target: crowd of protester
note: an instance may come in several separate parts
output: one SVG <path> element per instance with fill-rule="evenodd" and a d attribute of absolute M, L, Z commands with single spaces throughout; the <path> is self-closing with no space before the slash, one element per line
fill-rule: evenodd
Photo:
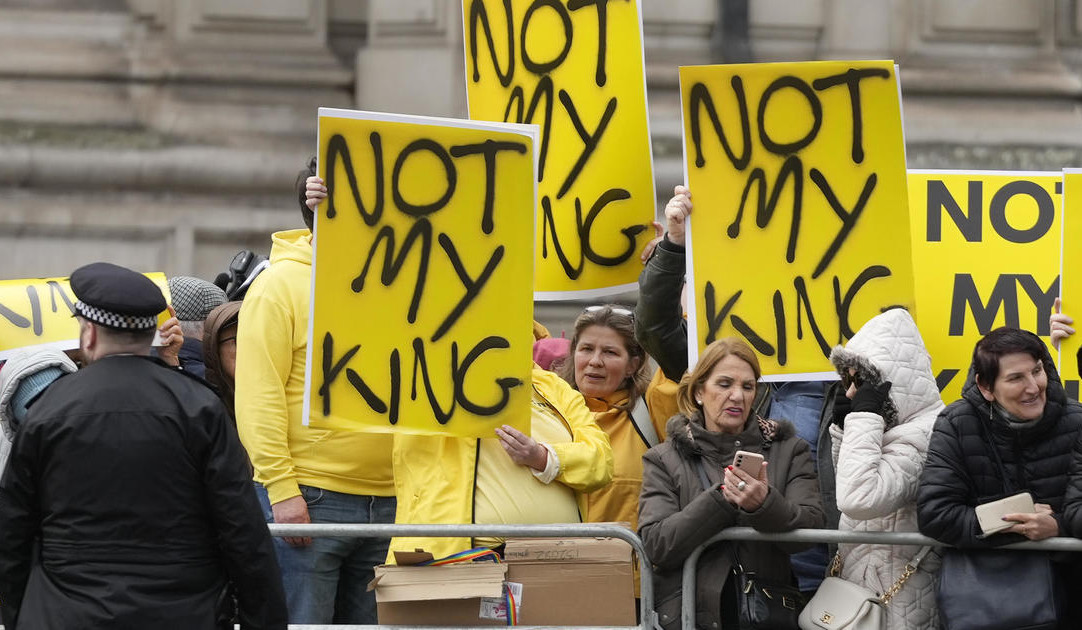
<path fill-rule="evenodd" d="M 873 318 L 830 356 L 838 381 L 764 384 L 756 352 L 739 338 L 721 338 L 705 348 L 689 373 L 684 300 L 684 226 L 693 209 L 690 190 L 678 186 L 665 209 L 665 232 L 645 252 L 637 306 L 590 305 L 576 318 L 570 340 L 553 338 L 535 322 L 530 435 L 505 425 L 483 439 L 329 431 L 302 425 L 312 254 L 312 218 L 328 192 L 311 164 L 297 179 L 304 228 L 273 234 L 269 261 L 243 256 L 215 283 L 183 276 L 169 280 L 172 318 L 160 327 L 135 311 L 158 306 L 154 291 L 112 266 L 78 270 L 72 277 L 81 329 L 80 351 L 28 350 L 12 356 L 0 370 L 0 455 L 7 459 L 0 487 L 0 609 L 8 628 L 46 627 L 72 618 L 153 621 L 171 614 L 196 626 L 206 619 L 258 629 L 298 624 L 376 623 L 370 583 L 375 565 L 394 561 L 393 551 L 424 548 L 439 558 L 477 546 L 499 548 L 498 538 L 270 538 L 251 529 L 257 523 L 538 523 L 621 522 L 638 531 L 655 571 L 655 608 L 665 629 L 680 625 L 682 568 L 692 551 L 727 527 L 748 526 L 768 533 L 818 527 L 859 532 L 920 532 L 952 547 L 934 548 L 872 544 L 721 543 L 708 549 L 697 564 L 696 623 L 701 628 L 743 628 L 740 598 L 746 575 L 788 586 L 810 598 L 829 574 L 872 592 L 887 628 L 936 628 L 970 600 L 953 594 L 946 573 L 997 559 L 990 550 L 1013 542 L 1082 535 L 1082 405 L 1067 398 L 1050 354 L 1036 334 L 1009 328 L 994 329 L 977 343 L 961 399 L 944 407 L 921 335 L 908 311 L 892 308 Z M 1071 556 L 1011 550 L 1004 569 L 1027 576 L 1020 564 L 1050 571 L 1059 594 L 1082 587 L 1082 565 Z M 1034 511 L 1006 514 L 999 532 L 988 534 L 974 507 L 1026 491 Z M 1080 628 L 1079 601 L 1055 598 L 1050 627 Z M 1055 343 L 1073 333 L 1071 318 L 1057 312 L 1051 323 Z M 156 550 L 177 564 L 165 573 L 147 564 Z M 125 298 L 110 284 L 138 287 L 143 301 Z M 989 588 L 989 607 L 1015 596 Z M 118 572 L 133 593 L 107 588 Z M 72 531 L 83 532 L 83 549 L 70 545 Z M 160 546 L 185 532 L 194 542 Z M 161 344 L 151 351 L 149 336 L 156 327 Z M 107 502 L 96 492 L 128 492 Z"/>

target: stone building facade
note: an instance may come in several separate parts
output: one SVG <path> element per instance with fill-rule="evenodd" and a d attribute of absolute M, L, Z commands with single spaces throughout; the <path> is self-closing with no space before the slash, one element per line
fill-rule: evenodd
<path fill-rule="evenodd" d="M 213 278 L 241 248 L 267 252 L 270 231 L 300 225 L 293 181 L 315 146 L 316 107 L 328 106 L 459 117 L 466 113 L 460 4 L 457 0 L 0 0 L 0 265 L 0 279 L 64 274 L 85 261 L 107 259 L 141 269 Z M 893 58 L 900 64 L 909 165 L 918 168 L 1056 169 L 1082 165 L 1082 13 L 1076 0 L 641 0 L 657 187 L 661 200 L 682 177 L 676 67 L 682 65 L 728 61 Z"/>

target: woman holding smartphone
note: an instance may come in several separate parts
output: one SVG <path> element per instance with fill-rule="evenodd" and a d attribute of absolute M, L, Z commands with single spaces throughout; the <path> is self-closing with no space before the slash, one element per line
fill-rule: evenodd
<path fill-rule="evenodd" d="M 824 522 L 815 470 L 807 442 L 797 437 L 793 425 L 785 420 L 764 420 L 755 413 L 760 372 L 757 356 L 747 344 L 733 337 L 714 342 L 704 350 L 696 367 L 680 381 L 678 395 L 679 414 L 668 421 L 667 441 L 650 449 L 643 458 L 643 484 L 639 508 L 639 534 L 655 567 L 655 594 L 660 622 L 666 630 L 680 626 L 682 566 L 685 560 L 694 549 L 726 527 L 749 526 L 772 532 L 821 527 Z M 698 561 L 696 599 L 696 626 L 704 628 L 738 628 L 736 590 L 730 573 L 737 555 L 744 570 L 768 581 L 795 584 L 788 554 L 811 545 L 772 543 L 722 543 L 709 548 Z M 756 477 L 731 466 L 738 450 L 763 455 L 765 460 Z"/>
<path fill-rule="evenodd" d="M 836 475 L 836 498 L 841 515 L 838 529 L 854 531 L 917 531 L 917 492 L 932 429 L 943 406 L 931 367 L 931 361 L 912 316 L 904 309 L 892 309 L 869 320 L 843 347 L 835 347 L 830 358 L 842 378 L 836 397 L 830 429 Z M 866 544 L 841 544 L 831 570 L 842 578 L 861 585 L 878 595 L 888 592 L 896 584 L 902 585 L 886 605 L 886 627 L 899 630 L 937 628 L 934 583 L 939 561 L 938 556 L 919 547 Z M 907 564 L 915 569 L 907 578 Z"/>

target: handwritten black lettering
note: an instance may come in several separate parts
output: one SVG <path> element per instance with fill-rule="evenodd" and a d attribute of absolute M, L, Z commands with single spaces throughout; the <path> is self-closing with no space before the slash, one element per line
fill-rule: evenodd
<path fill-rule="evenodd" d="M 374 182 L 376 199 L 371 212 L 367 211 L 360 192 L 347 141 L 339 134 L 333 135 L 327 143 L 326 164 L 326 184 L 328 189 L 327 208 L 327 217 L 333 219 L 337 214 L 335 198 L 335 189 L 337 180 L 336 169 L 337 159 L 342 160 L 354 202 L 366 225 L 373 226 L 378 222 L 382 215 L 384 201 L 383 158 L 380 135 L 376 132 L 371 132 L 370 137 L 374 158 Z"/>
<path fill-rule="evenodd" d="M 413 372 L 411 390 L 411 400 L 417 400 L 417 386 L 418 364 L 421 372 L 428 401 L 435 418 L 440 425 L 445 425 L 451 419 L 456 406 L 455 397 L 453 391 L 449 406 L 445 411 L 442 407 L 436 397 L 429 374 L 423 341 L 419 338 L 414 338 L 412 343 L 414 354 Z M 452 373 L 457 365 L 458 357 L 457 343 L 453 342 L 451 346 L 451 353 Z"/>
<path fill-rule="evenodd" d="M 706 163 L 702 149 L 701 126 L 701 110 L 705 110 L 708 117 L 725 153 L 734 167 L 742 172 L 750 162 L 752 149 L 749 116 L 747 101 L 742 81 L 739 76 L 733 76 L 731 83 L 739 108 L 743 149 L 739 157 L 734 153 L 725 133 L 708 87 L 701 82 L 693 85 L 690 91 L 689 100 L 690 121 L 692 144 L 695 150 L 695 166 L 702 169 Z"/>
<path fill-rule="evenodd" d="M 839 333 L 840 337 L 847 339 L 852 337 L 855 333 L 849 321 L 849 313 L 852 303 L 860 289 L 872 279 L 889 277 L 893 274 L 890 269 L 883 265 L 871 265 L 859 273 L 850 286 L 843 294 L 839 277 L 835 276 L 832 281 L 835 303 L 839 324 Z"/>
<path fill-rule="evenodd" d="M 414 223 L 402 243 L 401 247 L 396 256 L 395 249 L 396 241 L 393 227 L 385 224 L 378 232 L 375 240 L 369 250 L 364 266 L 359 274 L 351 283 L 351 289 L 356 293 L 363 291 L 369 268 L 381 242 L 386 241 L 385 249 L 380 278 L 383 286 L 390 286 L 399 274 L 409 253 L 413 250 L 415 244 L 420 240 L 419 263 L 414 290 L 408 313 L 408 321 L 414 324 L 425 284 L 432 243 L 432 227 L 427 218 L 423 217 Z"/>
<path fill-rule="evenodd" d="M 864 158 L 862 112 L 860 89 L 860 81 L 869 78 L 875 78 L 890 79 L 890 74 L 886 69 L 878 68 L 857 69 L 851 68 L 844 73 L 814 80 L 812 84 L 817 91 L 823 91 L 835 86 L 846 85 L 849 91 L 852 119 L 852 146 L 851 155 L 854 163 L 861 164 Z"/>
<path fill-rule="evenodd" d="M 457 171 L 449 154 L 440 144 L 430 139 L 423 138 L 412 142 L 404 148 L 397 158 L 392 172 L 392 191 L 394 202 L 399 210 L 409 215 L 418 217 L 433 213 L 445 207 L 454 194 L 457 183 Z M 428 151 L 439 160 L 445 171 L 446 184 L 443 195 L 435 201 L 430 203 L 415 204 L 403 198 L 400 182 L 401 171 L 407 159 L 415 152 L 423 150 Z"/>
<path fill-rule="evenodd" d="M 763 93 L 760 100 L 757 113 L 757 122 L 760 140 L 764 148 L 771 152 L 781 156 L 787 156 L 795 153 L 811 144 L 816 137 L 821 127 L 823 117 L 822 106 L 817 96 L 810 86 L 802 80 L 789 74 L 774 80 Z M 812 117 L 812 126 L 801 139 L 785 143 L 779 142 L 770 137 L 767 131 L 766 112 L 770 99 L 775 92 L 785 88 L 794 89 L 806 98 Z"/>
<path fill-rule="evenodd" d="M 557 0 L 534 0 L 523 16 L 520 39 L 522 64 L 527 70 L 539 76 L 550 72 L 560 66 L 567 57 L 572 45 L 573 35 L 573 30 L 570 16 L 562 3 Z M 560 53 L 547 62 L 539 63 L 530 57 L 527 44 L 530 21 L 535 11 L 546 6 L 554 11 L 559 18 L 562 28 L 563 46 Z"/>
<path fill-rule="evenodd" d="M 607 83 L 606 68 L 607 42 L 607 5 L 610 0 L 568 0 L 568 10 L 575 11 L 588 6 L 594 6 L 597 12 L 598 32 L 598 39 L 597 60 L 595 74 L 595 82 L 598 87 L 602 87 Z"/>
<path fill-rule="evenodd" d="M 483 214 L 481 224 L 482 231 L 486 234 L 491 234 L 494 228 L 494 221 L 493 217 L 496 175 L 496 156 L 499 151 L 513 151 L 520 154 L 526 153 L 527 147 L 524 143 L 514 142 L 502 142 L 491 140 L 487 140 L 481 143 L 465 145 L 458 145 L 450 147 L 450 154 L 457 158 L 472 155 L 483 155 L 485 162 L 485 196 Z"/>
<path fill-rule="evenodd" d="M 818 278 L 827 268 L 855 226 L 861 214 L 866 206 L 877 183 L 877 174 L 873 172 L 869 174 L 857 201 L 854 205 L 852 211 L 847 211 L 840 202 L 822 173 L 817 168 L 811 168 L 809 175 L 813 182 L 818 186 L 827 202 L 842 221 L 841 228 L 821 258 L 812 275 L 813 280 Z"/>
<path fill-rule="evenodd" d="M 797 276 L 793 281 L 796 297 L 796 306 L 797 338 L 802 340 L 804 337 L 801 313 L 806 312 L 809 327 L 825 357 L 830 355 L 831 345 L 825 340 L 815 319 L 807 289 L 807 284 L 802 276 Z M 841 339 L 837 340 L 840 344 Z"/>
<path fill-rule="evenodd" d="M 538 172 L 538 181 L 543 181 L 551 130 L 554 102 L 554 88 L 552 80 L 549 76 L 543 76 L 538 82 L 531 97 L 528 108 L 525 104 L 524 89 L 520 86 L 516 86 L 512 89 L 503 118 L 503 122 L 528 123 L 533 123 L 541 97 L 545 98 L 544 118 L 540 128 L 540 140 Z M 516 116 L 511 119 L 511 112 L 512 106 L 517 104 Z"/>
<path fill-rule="evenodd" d="M 773 216 L 780 196 L 786 181 L 791 179 L 793 187 L 793 200 L 791 226 L 786 251 L 786 260 L 791 263 L 795 260 L 800 225 L 803 194 L 803 168 L 799 156 L 791 155 L 783 163 L 768 199 L 766 192 L 766 175 L 762 168 L 757 167 L 749 174 L 734 221 L 727 228 L 728 237 L 736 239 L 739 235 L 740 226 L 749 194 L 753 184 L 757 184 L 757 196 L 756 223 L 759 228 L 765 228 Z"/>
<path fill-rule="evenodd" d="M 463 409 L 475 415 L 486 416 L 496 415 L 505 408 L 509 401 L 510 390 L 523 385 L 523 380 L 513 377 L 502 377 L 495 379 L 495 384 L 501 389 L 501 397 L 494 405 L 484 406 L 475 402 L 467 396 L 464 390 L 465 378 L 470 368 L 481 355 L 490 350 L 505 349 L 511 347 L 507 339 L 497 336 L 488 336 L 476 344 L 464 358 L 461 365 L 456 367 L 454 380 L 456 401 L 461 405 Z"/>
<path fill-rule="evenodd" d="M 463 296 L 432 335 L 431 341 L 436 342 L 449 330 L 479 294 L 498 266 L 503 257 L 505 249 L 502 244 L 497 247 L 476 280 L 472 279 L 463 264 L 451 239 L 445 234 L 438 235 L 438 242 L 444 250 L 455 271 L 466 290 Z"/>
<path fill-rule="evenodd" d="M 548 258 L 548 238 L 552 237 L 554 251 L 565 273 L 571 279 L 577 279 L 584 268 L 586 260 L 601 266 L 618 266 L 634 255 L 637 250 L 637 237 L 648 228 L 644 225 L 632 225 L 619 229 L 627 241 L 627 247 L 617 255 L 607 256 L 597 252 L 592 243 L 592 235 L 594 223 L 604 208 L 611 203 L 632 198 L 626 189 L 613 188 L 604 192 L 597 198 L 584 218 L 580 199 L 575 197 L 575 220 L 581 256 L 577 265 L 573 265 L 560 242 L 556 229 L 551 200 L 544 194 L 541 199 L 542 211 L 542 258 Z"/>
<path fill-rule="evenodd" d="M 579 156 L 566 177 L 557 194 L 557 199 L 561 199 L 569 190 L 571 186 L 577 179 L 585 165 L 599 144 L 601 138 L 616 110 L 617 100 L 614 96 L 609 100 L 597 126 L 592 134 L 586 130 L 568 93 L 563 90 L 559 90 L 559 98 L 565 109 L 580 138 L 583 142 L 583 148 Z"/>
<path fill-rule="evenodd" d="M 486 9 L 483 0 L 471 0 L 469 21 L 470 27 L 470 55 L 473 71 L 472 79 L 474 83 L 480 82 L 480 73 L 478 65 L 478 48 L 477 27 L 480 22 L 486 40 L 493 66 L 502 87 L 509 86 L 513 78 L 515 66 L 514 45 L 514 27 L 511 0 L 503 0 L 504 13 L 506 26 L 507 50 L 507 71 L 502 71 L 497 56 L 496 48 Z"/>

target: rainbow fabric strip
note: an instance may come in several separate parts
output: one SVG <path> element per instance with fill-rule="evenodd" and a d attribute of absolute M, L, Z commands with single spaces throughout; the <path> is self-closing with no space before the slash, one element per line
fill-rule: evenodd
<path fill-rule="evenodd" d="M 491 561 L 498 563 L 502 562 L 500 557 L 494 550 L 484 547 L 478 547 L 449 555 L 442 558 L 426 561 L 418 564 L 418 566 L 439 566 L 456 563 L 465 562 L 471 562 L 480 560 Z"/>

